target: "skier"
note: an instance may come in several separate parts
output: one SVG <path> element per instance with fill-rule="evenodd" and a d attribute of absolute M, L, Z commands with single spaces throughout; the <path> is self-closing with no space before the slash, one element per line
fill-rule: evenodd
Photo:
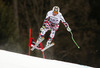
<path fill-rule="evenodd" d="M 57 30 L 58 30 L 60 21 L 62 22 L 67 30 L 68 31 L 69 31 L 70 33 L 71 29 L 68 24 L 65 20 L 61 13 L 60 12 L 60 8 L 58 6 L 54 6 L 52 10 L 48 11 L 48 12 L 44 21 L 43 25 L 40 29 L 41 33 L 40 32 L 39 38 L 38 38 L 36 43 L 35 46 L 36 47 L 44 40 L 44 36 L 47 31 L 50 30 L 51 30 L 50 36 L 46 44 L 46 46 L 49 46 L 51 43 L 54 37 Z"/>

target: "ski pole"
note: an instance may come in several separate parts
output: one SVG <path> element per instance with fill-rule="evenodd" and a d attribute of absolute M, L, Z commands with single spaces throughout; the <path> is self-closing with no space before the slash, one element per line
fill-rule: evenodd
<path fill-rule="evenodd" d="M 80 48 L 76 42 L 75 41 L 73 37 L 73 33 L 70 31 L 72 39 L 75 44 L 78 48 Z"/>

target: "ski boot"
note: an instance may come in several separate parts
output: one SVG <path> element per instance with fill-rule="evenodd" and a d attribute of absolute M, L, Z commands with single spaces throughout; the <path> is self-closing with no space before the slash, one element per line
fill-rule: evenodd
<path fill-rule="evenodd" d="M 51 40 L 48 40 L 46 44 L 46 46 L 49 46 L 51 44 Z"/>

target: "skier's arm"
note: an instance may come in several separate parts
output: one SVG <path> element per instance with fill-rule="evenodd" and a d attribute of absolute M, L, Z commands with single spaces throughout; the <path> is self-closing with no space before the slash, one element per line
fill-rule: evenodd
<path fill-rule="evenodd" d="M 71 29 L 72 28 L 70 28 L 68 23 L 67 23 L 61 13 L 61 21 L 64 25 L 68 32 L 69 31 L 70 33 Z"/>
<path fill-rule="evenodd" d="M 46 17 L 44 20 L 43 25 L 44 27 L 46 24 L 47 22 L 48 24 L 49 20 L 49 12 L 47 12 Z"/>
<path fill-rule="evenodd" d="M 46 24 L 48 20 L 49 19 L 44 19 L 44 21 L 42 27 L 40 29 L 41 32 L 45 27 L 46 29 Z"/>
<path fill-rule="evenodd" d="M 69 27 L 68 23 L 67 23 L 61 13 L 60 15 L 61 21 L 67 29 L 68 25 Z"/>
<path fill-rule="evenodd" d="M 47 22 L 48 23 L 49 22 L 49 18 L 45 18 L 47 19 L 44 19 L 43 26 L 45 26 Z"/>
<path fill-rule="evenodd" d="M 69 31 L 70 33 L 71 29 L 68 24 L 67 22 L 62 22 L 65 26 L 68 32 Z"/>
<path fill-rule="evenodd" d="M 41 32 L 45 27 L 46 29 L 46 25 L 49 21 L 49 14 L 47 12 L 46 18 L 44 20 L 42 27 L 40 29 Z"/>

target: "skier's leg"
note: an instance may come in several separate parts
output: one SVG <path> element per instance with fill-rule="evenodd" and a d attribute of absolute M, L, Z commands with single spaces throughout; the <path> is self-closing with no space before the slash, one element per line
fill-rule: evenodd
<path fill-rule="evenodd" d="M 45 34 L 49 29 L 46 28 L 42 30 L 40 34 L 42 34 L 39 36 L 44 37 Z"/>
<path fill-rule="evenodd" d="M 45 33 L 49 30 L 46 28 L 42 30 L 37 40 L 36 45 L 40 44 L 44 39 L 44 37 Z"/>
<path fill-rule="evenodd" d="M 49 43 L 50 45 L 52 41 L 55 35 L 55 34 L 59 27 L 59 25 L 54 25 L 56 26 L 52 27 L 50 35 L 50 37 L 47 42 L 47 47 Z"/>
<path fill-rule="evenodd" d="M 49 30 L 45 28 L 46 29 L 42 30 L 40 34 L 42 35 L 39 35 L 39 36 L 36 42 L 34 47 L 31 49 L 33 51 L 44 39 L 44 37 L 45 33 Z"/>
<path fill-rule="evenodd" d="M 55 35 L 55 32 L 57 32 L 53 29 L 52 28 L 50 35 L 50 36 L 46 44 L 47 47 L 49 44 L 51 44 L 52 41 Z"/>
<path fill-rule="evenodd" d="M 52 29 L 50 35 L 51 40 L 53 40 L 54 37 L 56 32 L 55 29 Z"/>
<path fill-rule="evenodd" d="M 50 35 L 50 36 L 46 44 L 45 48 L 40 51 L 45 51 L 46 50 L 54 45 L 54 43 L 51 43 L 55 35 L 55 32 L 57 32 L 53 29 L 52 28 Z"/>
<path fill-rule="evenodd" d="M 46 32 L 50 29 L 50 26 L 47 24 L 49 23 L 45 24 L 45 27 L 41 32 L 38 38 L 36 43 L 37 43 L 36 45 L 40 44 L 44 39 L 44 36 Z M 43 40 L 41 41 L 38 43 L 39 39 L 40 40 Z"/>

